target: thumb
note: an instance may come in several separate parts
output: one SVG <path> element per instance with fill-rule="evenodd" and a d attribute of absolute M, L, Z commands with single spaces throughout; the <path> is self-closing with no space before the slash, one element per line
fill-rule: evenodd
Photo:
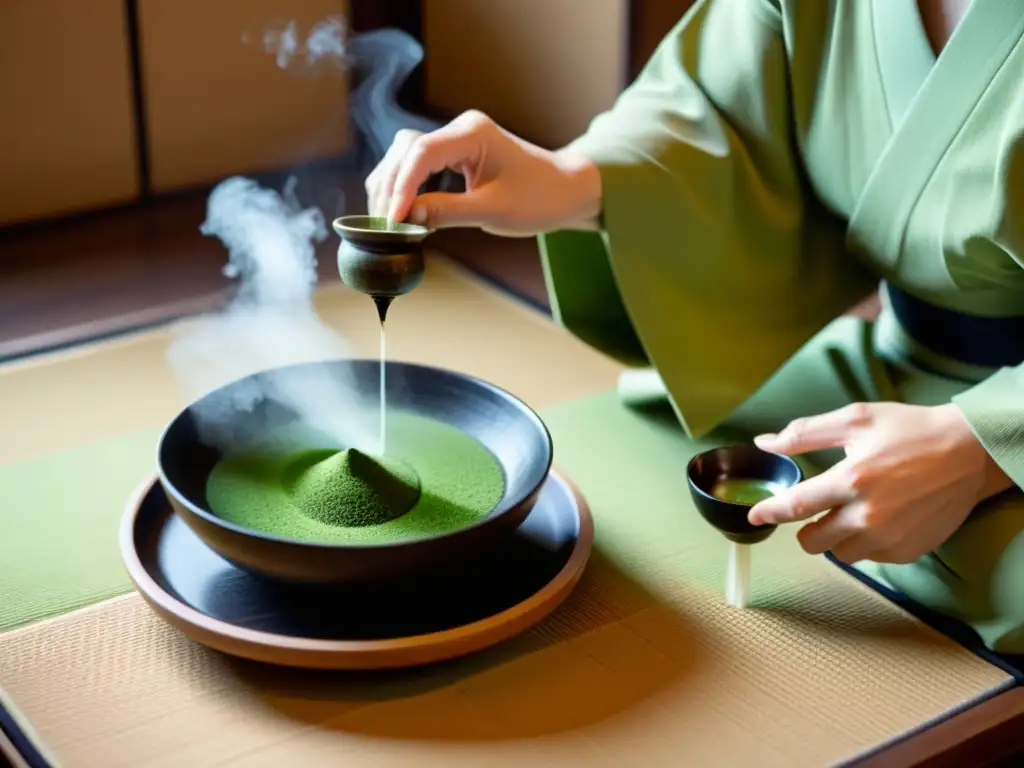
<path fill-rule="evenodd" d="M 406 220 L 410 223 L 434 229 L 449 227 L 479 227 L 490 223 L 487 209 L 479 192 L 449 193 L 437 192 L 423 194 L 416 198 Z"/>
<path fill-rule="evenodd" d="M 796 454 L 844 446 L 851 440 L 854 430 L 865 425 L 870 419 L 869 405 L 856 404 L 827 413 L 815 416 L 797 419 L 790 422 L 779 434 L 764 434 L 754 438 L 755 444 L 763 450 L 785 454 Z"/>

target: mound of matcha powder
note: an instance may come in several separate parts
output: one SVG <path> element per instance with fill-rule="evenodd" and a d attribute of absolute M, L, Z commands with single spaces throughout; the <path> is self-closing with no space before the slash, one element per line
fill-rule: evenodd
<path fill-rule="evenodd" d="M 292 482 L 288 483 L 294 503 L 304 514 L 327 525 L 342 526 L 377 525 L 399 517 L 413 507 L 420 495 L 419 480 L 415 473 L 398 462 L 385 458 L 373 458 L 353 448 L 338 452 L 312 452 L 312 464 L 304 467 L 305 462 L 295 462 L 299 471 Z"/>
<path fill-rule="evenodd" d="M 222 458 L 208 477 L 206 492 L 208 508 L 218 517 L 242 527 L 290 539 L 333 543 L 388 542 L 405 541 L 461 529 L 489 514 L 504 495 L 504 474 L 495 457 L 476 440 L 450 425 L 406 412 L 389 412 L 386 457 L 371 456 L 354 449 L 340 450 L 325 436 L 307 428 L 294 426 L 267 432 L 259 441 L 239 447 Z"/>

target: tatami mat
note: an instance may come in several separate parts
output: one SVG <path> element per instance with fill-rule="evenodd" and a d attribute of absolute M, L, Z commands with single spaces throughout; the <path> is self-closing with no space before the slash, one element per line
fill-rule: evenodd
<path fill-rule="evenodd" d="M 490 766 L 535 764 L 580 765 L 821 765 L 848 760 L 1012 684 L 1008 675 L 934 631 L 824 560 L 803 555 L 791 530 L 781 530 L 755 552 L 754 607 L 740 613 L 720 600 L 724 541 L 696 516 L 687 496 L 681 466 L 702 444 L 688 442 L 674 426 L 623 408 L 613 392 L 620 368 L 557 329 L 543 316 L 502 297 L 444 261 L 433 261 L 423 287 L 396 305 L 388 341 L 393 357 L 461 369 L 508 388 L 542 411 L 556 442 L 556 462 L 580 486 L 594 508 L 596 552 L 577 592 L 547 621 L 523 637 L 472 658 L 417 671 L 355 676 L 274 669 L 228 659 L 189 642 L 156 618 L 133 592 L 105 599 L 128 588 L 116 576 L 92 577 L 114 566 L 104 536 L 116 537 L 114 500 L 147 462 L 123 457 L 104 464 L 94 457 L 136 434 L 142 443 L 187 401 L 163 360 L 170 328 L 0 368 L 0 418 L 12 428 L 0 437 L 0 493 L 17 504 L 2 510 L 3 524 L 43 565 L 18 570 L 19 613 L 4 616 L 9 630 L 0 635 L 0 685 L 51 752 L 67 766 L 343 765 Z M 344 330 L 359 355 L 376 352 L 376 320 L 367 301 L 338 286 L 321 293 L 318 306 L 327 323 Z M 76 513 L 75 492 L 89 475 L 104 490 L 88 496 L 92 523 L 66 523 Z M 69 541 L 46 538 L 64 525 L 91 553 L 75 561 Z M 31 480 L 47 525 L 23 526 L 17 520 L 32 513 Z M 15 575 L 0 562 L 0 586 L 13 588 Z M 43 486 L 46 475 L 70 489 L 62 495 Z M 53 579 L 45 563 L 66 570 Z"/>

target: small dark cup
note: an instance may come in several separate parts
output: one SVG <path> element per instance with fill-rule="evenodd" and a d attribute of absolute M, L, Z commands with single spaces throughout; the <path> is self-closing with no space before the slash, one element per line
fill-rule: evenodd
<path fill-rule="evenodd" d="M 424 272 L 422 241 L 432 232 L 427 227 L 404 223 L 389 223 L 385 217 L 349 216 L 335 219 L 332 226 L 342 240 L 338 252 L 338 269 L 343 282 L 353 289 L 376 298 L 391 299 L 409 292 L 421 283 Z"/>
<path fill-rule="evenodd" d="M 798 464 L 790 457 L 763 451 L 751 444 L 741 444 L 713 449 L 693 456 L 687 467 L 688 485 L 695 504 L 700 514 L 729 540 L 741 544 L 754 544 L 765 540 L 775 531 L 776 525 L 751 525 L 746 517 L 753 505 L 723 500 L 711 494 L 715 484 L 728 478 L 740 478 L 768 482 L 780 488 L 788 488 L 802 481 L 803 474 Z"/>

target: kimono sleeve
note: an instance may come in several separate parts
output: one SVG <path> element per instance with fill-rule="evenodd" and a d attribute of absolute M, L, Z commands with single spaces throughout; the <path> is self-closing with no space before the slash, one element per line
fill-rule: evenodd
<path fill-rule="evenodd" d="M 640 76 L 569 148 L 590 157 L 600 169 L 603 198 L 601 232 L 554 232 L 541 235 L 540 248 L 555 319 L 580 338 L 627 364 L 647 364 L 657 368 L 681 424 L 691 436 L 701 436 L 717 426 L 817 331 L 873 288 L 877 282 L 844 248 L 844 224 L 814 200 L 801 169 L 791 111 L 789 75 L 781 9 L 767 0 L 707 0 L 694 6 L 660 45 Z"/>
<path fill-rule="evenodd" d="M 1024 488 L 1024 363 L 1018 366 L 1002 368 L 980 383 L 953 397 L 953 402 L 959 407 L 981 443 L 999 466 L 1017 487 Z"/>

